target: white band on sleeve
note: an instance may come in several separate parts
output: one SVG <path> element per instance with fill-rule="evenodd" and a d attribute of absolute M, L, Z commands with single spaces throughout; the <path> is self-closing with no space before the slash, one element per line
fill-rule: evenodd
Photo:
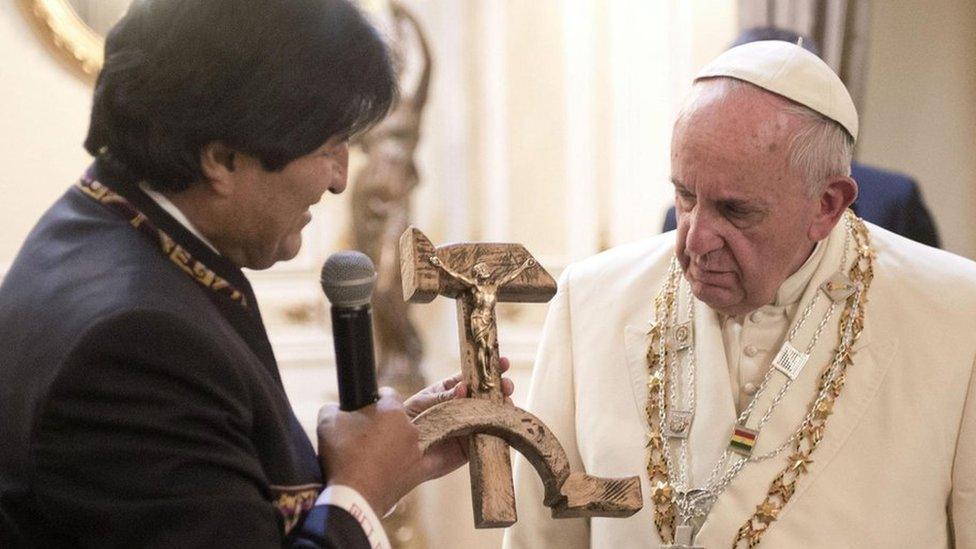
<path fill-rule="evenodd" d="M 353 516 L 360 524 L 369 541 L 370 545 L 373 549 L 391 549 L 390 542 L 380 521 L 368 502 L 353 488 L 342 485 L 331 485 L 322 492 L 316 501 L 316 505 L 332 505 L 342 508 Z"/>

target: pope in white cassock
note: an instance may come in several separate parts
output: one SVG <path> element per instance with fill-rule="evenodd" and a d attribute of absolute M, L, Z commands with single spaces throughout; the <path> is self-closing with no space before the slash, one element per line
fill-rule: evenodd
<path fill-rule="evenodd" d="M 857 196 L 857 185 L 848 175 L 859 119 L 846 87 L 823 61 L 797 45 L 775 41 L 745 44 L 725 52 L 702 71 L 674 127 L 671 158 L 678 216 L 678 230 L 608 251 L 567 268 L 549 312 L 526 408 L 544 420 L 564 445 L 572 466 L 603 477 L 641 474 L 644 508 L 633 517 L 553 520 L 542 505 L 542 484 L 523 459 L 515 467 L 520 521 L 506 533 L 505 547 L 599 548 L 724 547 L 821 548 L 976 547 L 976 263 L 913 242 L 857 219 L 847 208 Z"/>

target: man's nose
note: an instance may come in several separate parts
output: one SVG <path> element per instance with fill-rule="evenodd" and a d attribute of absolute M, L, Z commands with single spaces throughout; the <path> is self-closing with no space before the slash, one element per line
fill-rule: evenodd
<path fill-rule="evenodd" d="M 717 229 L 717 220 L 707 212 L 699 208 L 695 208 L 687 214 L 688 231 L 685 236 L 685 250 L 692 259 L 701 258 L 713 251 L 721 249 L 724 241 Z"/>

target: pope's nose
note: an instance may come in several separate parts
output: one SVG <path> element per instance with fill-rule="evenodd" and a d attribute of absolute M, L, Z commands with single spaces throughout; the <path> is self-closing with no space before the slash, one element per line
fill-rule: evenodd
<path fill-rule="evenodd" d="M 707 263 L 708 254 L 723 248 L 723 240 L 714 227 L 714 221 L 706 214 L 700 213 L 698 208 L 687 214 L 688 229 L 684 238 L 685 250 L 688 255 L 697 266 L 704 267 L 703 262 Z"/>

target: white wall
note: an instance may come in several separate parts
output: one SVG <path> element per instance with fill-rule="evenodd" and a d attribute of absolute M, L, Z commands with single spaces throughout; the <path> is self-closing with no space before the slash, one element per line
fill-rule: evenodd
<path fill-rule="evenodd" d="M 0 203 L 0 266 L 10 263 L 30 229 L 45 209 L 73 183 L 88 165 L 89 157 L 81 145 L 86 134 L 91 98 L 91 86 L 77 77 L 43 46 L 36 31 L 28 22 L 19 6 L 9 0 L 0 3 L 0 127 L 0 190 L 5 198 Z"/>
<path fill-rule="evenodd" d="M 870 49 L 866 95 L 861 115 L 862 127 L 858 157 L 868 163 L 904 172 L 917 178 L 943 239 L 943 246 L 954 252 L 976 260 L 976 125 L 976 0 L 939 0 L 923 2 L 912 0 L 891 0 L 873 3 L 870 33 Z"/>
<path fill-rule="evenodd" d="M 125 13 L 132 0 L 69 0 L 70 4 L 75 10 L 90 27 L 100 34 L 105 35 L 108 31 Z"/>

